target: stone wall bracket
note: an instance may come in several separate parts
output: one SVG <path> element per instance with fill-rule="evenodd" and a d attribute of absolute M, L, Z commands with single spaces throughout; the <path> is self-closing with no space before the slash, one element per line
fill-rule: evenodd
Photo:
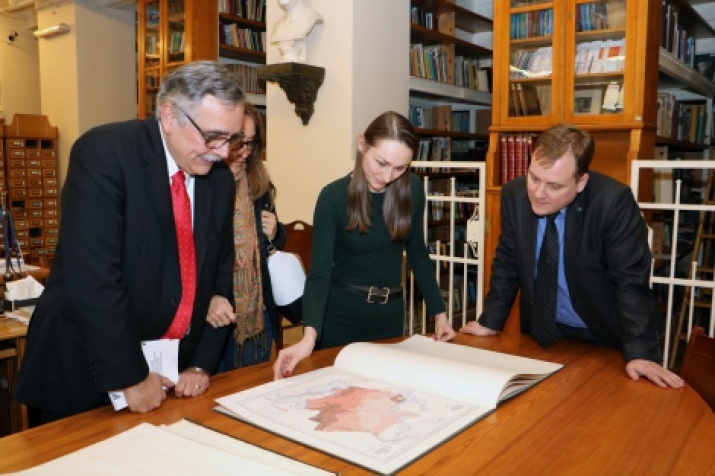
<path fill-rule="evenodd" d="M 318 90 L 322 84 L 325 74 L 325 68 L 301 63 L 290 62 L 288 63 L 280 63 L 262 66 L 258 67 L 258 79 L 277 83 L 284 90 L 289 101 L 295 105 L 295 112 L 301 118 L 303 125 L 307 125 L 313 113 Z"/>

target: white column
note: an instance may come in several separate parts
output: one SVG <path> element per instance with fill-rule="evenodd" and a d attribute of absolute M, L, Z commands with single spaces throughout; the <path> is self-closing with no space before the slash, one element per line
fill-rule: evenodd
<path fill-rule="evenodd" d="M 406 115 L 408 108 L 409 1 L 403 0 L 305 0 L 306 4 L 324 16 L 324 23 L 316 24 L 306 40 L 306 63 L 326 68 L 325 79 L 318 93 L 314 112 L 308 125 L 304 126 L 280 86 L 270 83 L 267 87 L 267 167 L 277 188 L 277 207 L 281 221 L 288 222 L 299 219 L 312 223 L 314 205 L 322 186 L 352 171 L 355 153 L 355 140 L 374 117 L 387 110 L 394 110 Z M 276 0 L 267 0 L 267 36 L 269 40 L 273 26 L 283 13 Z M 277 63 L 280 59 L 278 48 L 268 43 L 267 64 Z"/>

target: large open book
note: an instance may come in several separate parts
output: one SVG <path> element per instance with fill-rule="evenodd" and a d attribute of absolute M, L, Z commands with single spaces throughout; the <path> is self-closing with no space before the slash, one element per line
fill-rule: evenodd
<path fill-rule="evenodd" d="M 217 410 L 273 432 L 380 473 L 393 473 L 495 409 L 498 403 L 525 390 L 559 369 L 562 365 L 433 340 L 423 336 L 414 336 L 397 344 L 352 343 L 340 351 L 333 366 L 256 387 L 217 399 Z"/>

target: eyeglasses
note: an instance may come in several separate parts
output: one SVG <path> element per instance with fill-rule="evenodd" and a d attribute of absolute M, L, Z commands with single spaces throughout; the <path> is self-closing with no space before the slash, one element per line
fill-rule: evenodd
<path fill-rule="evenodd" d="M 260 147 L 261 141 L 258 137 L 249 141 L 242 141 L 231 148 L 234 150 L 240 150 L 246 147 L 249 152 L 256 150 Z"/>
<path fill-rule="evenodd" d="M 228 144 L 230 148 L 235 148 L 240 147 L 243 143 L 244 136 L 242 132 L 239 132 L 229 136 L 225 135 L 227 134 L 212 131 L 204 132 L 188 114 L 183 109 L 178 106 L 175 107 L 183 113 L 190 122 L 202 136 L 205 142 L 206 147 L 210 149 L 217 149 L 222 147 L 227 144 Z"/>

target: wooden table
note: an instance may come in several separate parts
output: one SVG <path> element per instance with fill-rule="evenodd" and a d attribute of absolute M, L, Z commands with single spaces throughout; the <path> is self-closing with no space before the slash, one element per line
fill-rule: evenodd
<path fill-rule="evenodd" d="M 8 318 L 0 317 L 0 375 L 9 385 L 0 389 L 0 395 L 2 395 L 0 411 L 4 414 L 1 434 L 20 431 L 27 428 L 27 414 L 25 406 L 17 403 L 10 396 L 12 391 L 14 378 L 19 370 L 20 363 L 24 354 L 27 326 Z"/>
<path fill-rule="evenodd" d="M 488 474 L 669 475 L 715 475 L 715 416 L 704 401 L 691 388 L 663 390 L 646 381 L 633 382 L 626 376 L 620 352 L 571 341 L 561 341 L 545 352 L 529 336 L 512 335 L 484 338 L 459 335 L 455 342 L 566 364 L 563 369 L 526 392 L 500 405 L 496 411 L 404 469 L 400 474 L 434 474 L 457 475 Z M 212 386 L 204 396 L 187 400 L 170 396 L 158 410 L 142 416 L 125 411 L 116 413 L 109 407 L 100 409 L 0 439 L 0 472 L 23 469 L 52 459 L 128 429 L 143 421 L 155 424 L 171 423 L 188 418 L 235 437 L 344 475 L 365 474 L 360 468 L 212 411 L 213 399 L 272 380 L 272 369 L 268 363 L 212 377 Z M 337 350 L 318 351 L 299 366 L 296 373 L 331 365 Z"/>

